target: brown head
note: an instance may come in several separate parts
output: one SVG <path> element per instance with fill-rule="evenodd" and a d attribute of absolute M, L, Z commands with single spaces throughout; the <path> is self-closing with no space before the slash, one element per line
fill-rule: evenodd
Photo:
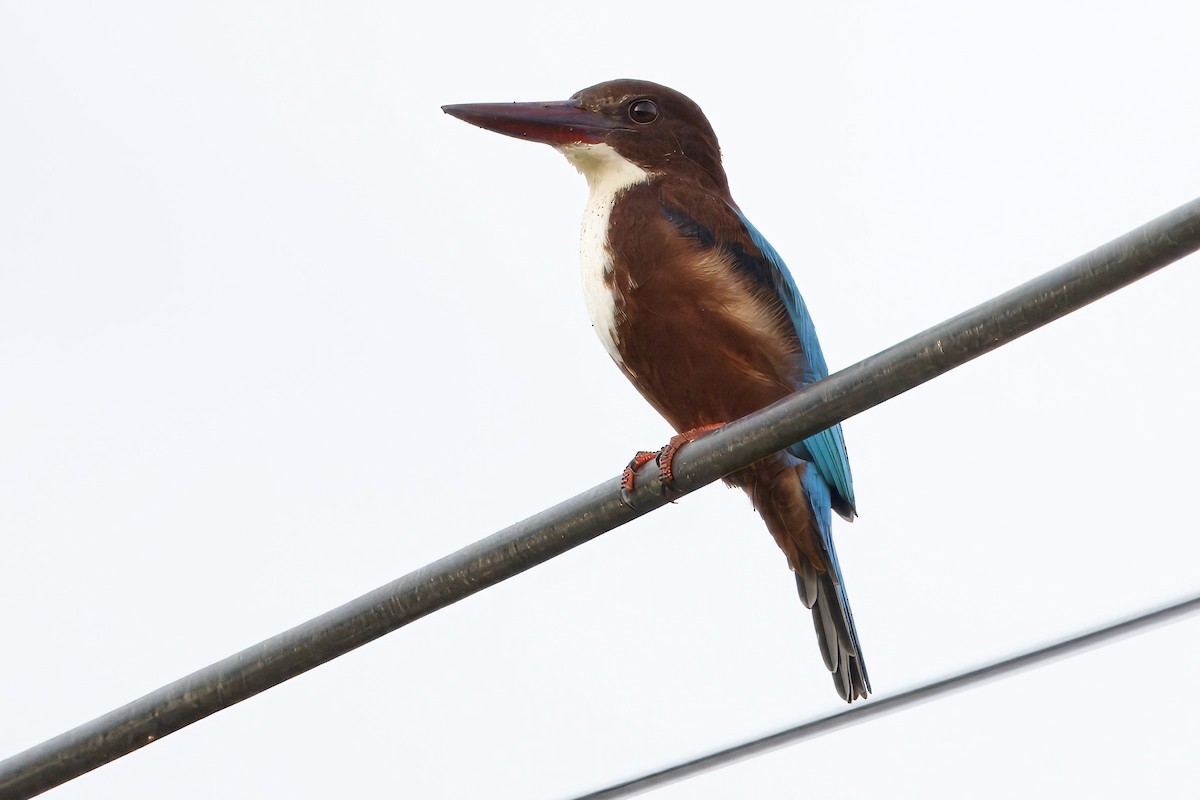
<path fill-rule="evenodd" d="M 498 104 L 468 104 L 443 106 L 445 112 L 477 126 L 514 137 L 549 144 L 562 151 L 587 174 L 579 156 L 605 146 L 650 175 L 670 173 L 688 177 L 727 197 L 728 187 L 716 136 L 699 106 L 679 92 L 649 81 L 618 79 L 583 89 L 566 101 Z"/>

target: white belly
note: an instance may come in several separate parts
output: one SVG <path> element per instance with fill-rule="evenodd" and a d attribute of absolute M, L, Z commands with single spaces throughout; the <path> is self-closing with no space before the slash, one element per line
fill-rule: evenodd
<path fill-rule="evenodd" d="M 584 301 L 593 327 L 602 344 L 614 361 L 621 363 L 618 347 L 619 338 L 616 329 L 616 300 L 610 278 L 613 268 L 612 254 L 608 244 L 608 229 L 615 196 L 599 197 L 593 192 L 585 209 L 580 234 L 580 262 Z"/>
<path fill-rule="evenodd" d="M 613 360 L 620 364 L 616 298 L 610 285 L 613 261 L 609 240 L 610 217 L 618 195 L 632 186 L 649 180 L 650 174 L 620 155 L 608 145 L 565 145 L 559 149 L 589 181 L 590 193 L 582 220 L 580 243 L 581 269 L 584 299 L 593 327 L 601 342 Z"/>

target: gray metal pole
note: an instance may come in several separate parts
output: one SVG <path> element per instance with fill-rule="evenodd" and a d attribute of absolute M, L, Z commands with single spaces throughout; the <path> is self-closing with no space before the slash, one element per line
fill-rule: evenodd
<path fill-rule="evenodd" d="M 558 555 L 666 503 L 648 472 L 641 476 L 630 508 L 622 503 L 615 478 L 307 622 L 161 688 L 125 706 L 0 762 L 0 799 L 32 797 L 384 635 L 430 613 Z M 1193 201 L 1065 265 L 863 361 L 682 449 L 675 463 L 675 496 L 687 493 L 835 423 L 878 404 L 1093 301 L 1200 248 L 1200 199 Z"/>

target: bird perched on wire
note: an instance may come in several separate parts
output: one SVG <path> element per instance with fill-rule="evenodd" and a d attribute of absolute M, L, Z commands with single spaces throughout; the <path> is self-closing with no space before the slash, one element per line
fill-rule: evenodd
<path fill-rule="evenodd" d="M 784 261 L 739 209 L 731 197 L 716 136 L 699 106 L 679 92 L 644 80 L 614 80 L 585 89 L 563 102 L 448 105 L 443 111 L 479 127 L 555 147 L 586 177 L 590 190 L 581 230 L 581 261 L 586 307 L 602 344 L 624 374 L 679 433 L 661 452 L 640 452 L 622 475 L 623 488 L 631 491 L 637 468 L 657 459 L 662 480 L 670 482 L 674 451 L 697 436 L 766 406 L 828 375 L 814 325 Z M 833 510 L 848 521 L 856 515 L 849 463 L 840 425 L 836 425 L 727 477 L 727 481 L 744 489 L 788 559 L 803 603 L 811 609 L 822 655 L 842 699 L 866 698 L 870 685 L 831 535 Z"/>

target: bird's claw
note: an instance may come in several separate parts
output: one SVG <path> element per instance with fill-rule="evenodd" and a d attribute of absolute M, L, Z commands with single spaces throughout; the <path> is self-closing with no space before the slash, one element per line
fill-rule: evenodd
<path fill-rule="evenodd" d="M 621 479 L 621 503 L 632 509 L 632 494 L 634 490 L 637 470 L 649 461 L 658 459 L 659 453 L 652 451 L 638 451 L 622 472 Z"/>
<path fill-rule="evenodd" d="M 666 496 L 675 477 L 673 469 L 674 459 L 679 449 L 684 445 L 695 440 L 704 434 L 721 427 L 725 423 L 718 423 L 698 427 L 673 436 L 665 446 L 657 451 L 638 451 L 622 472 L 621 481 L 621 503 L 632 509 L 632 494 L 634 490 L 637 470 L 653 459 L 659 467 L 658 478 L 662 494 Z"/>

